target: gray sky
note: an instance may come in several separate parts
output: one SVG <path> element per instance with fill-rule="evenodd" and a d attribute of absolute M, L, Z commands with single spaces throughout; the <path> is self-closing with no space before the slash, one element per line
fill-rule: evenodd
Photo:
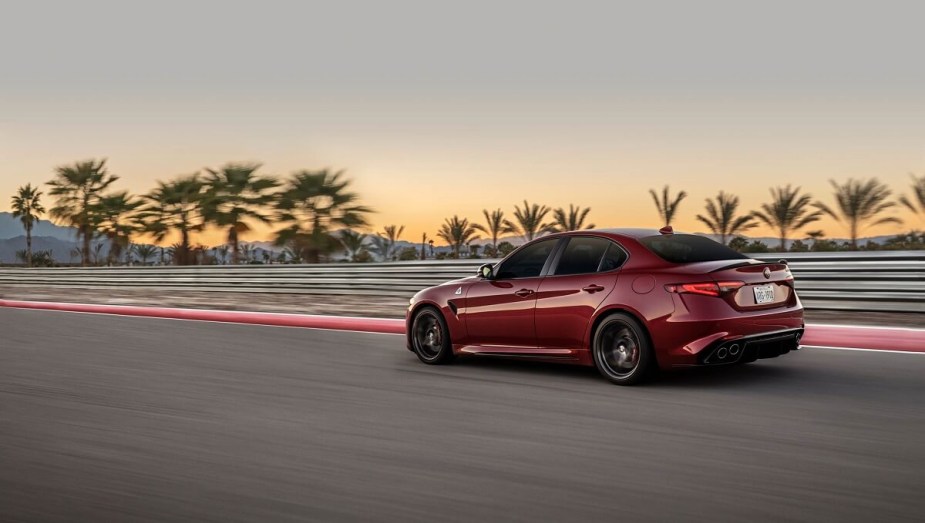
<path fill-rule="evenodd" d="M 693 194 L 683 220 L 691 224 L 703 201 L 724 183 L 754 208 L 774 182 L 802 184 L 823 197 L 829 178 L 877 176 L 903 192 L 909 173 L 925 167 L 925 71 L 921 54 L 925 4 L 917 2 L 566 2 L 554 4 L 535 2 L 30 2 L 4 2 L 0 31 L 0 194 L 9 194 L 19 183 L 47 181 L 55 165 L 105 155 L 130 189 L 143 192 L 158 180 L 232 160 L 261 160 L 275 173 L 330 165 L 348 170 L 380 213 L 375 223 L 407 223 L 412 231 L 434 230 L 447 214 L 478 215 L 483 206 L 508 208 L 525 196 L 557 206 L 572 202 L 595 206 L 598 222 L 616 226 L 637 218 L 608 208 L 608 197 L 586 189 L 602 183 L 624 186 L 642 201 L 647 188 L 669 182 Z M 409 212 L 394 200 L 421 188 L 435 194 L 453 188 L 454 206 L 442 201 Z M 655 218 L 646 201 L 640 225 Z M 489 186 L 501 189 L 489 197 L 480 189 Z M 456 191 L 460 178 L 472 185 Z"/>

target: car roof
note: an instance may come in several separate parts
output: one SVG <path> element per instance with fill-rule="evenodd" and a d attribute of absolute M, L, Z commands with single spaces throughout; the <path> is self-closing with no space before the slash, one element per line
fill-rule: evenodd
<path fill-rule="evenodd" d="M 582 231 L 573 231 L 576 232 L 594 232 L 617 236 L 627 237 L 637 239 L 652 236 L 657 236 L 661 234 L 658 229 L 638 228 L 605 228 L 601 229 L 594 229 Z"/>

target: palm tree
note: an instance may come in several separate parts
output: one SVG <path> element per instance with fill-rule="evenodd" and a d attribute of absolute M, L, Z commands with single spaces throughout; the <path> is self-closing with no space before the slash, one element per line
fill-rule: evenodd
<path fill-rule="evenodd" d="M 707 226 L 713 234 L 719 235 L 724 245 L 728 238 L 756 226 L 752 215 L 736 216 L 740 198 L 736 196 L 720 191 L 715 200 L 706 199 L 706 216 L 698 214 L 696 218 Z"/>
<path fill-rule="evenodd" d="M 524 199 L 524 207 L 515 206 L 515 210 L 514 215 L 516 223 L 505 221 L 514 231 L 517 234 L 525 237 L 527 241 L 531 241 L 539 234 L 551 231 L 552 224 L 544 223 L 543 220 L 551 209 L 544 205 L 530 204 Z"/>
<path fill-rule="evenodd" d="M 147 265 L 148 260 L 155 257 L 158 251 L 158 248 L 152 245 L 144 244 L 137 244 L 133 246 L 133 251 L 136 256 L 138 256 L 142 264 L 143 265 Z"/>
<path fill-rule="evenodd" d="M 385 239 L 385 257 L 390 260 L 394 260 L 397 254 L 396 251 L 396 246 L 397 242 L 404 230 L 404 225 L 399 226 L 393 225 L 384 226 L 384 231 L 379 234 L 379 236 Z"/>
<path fill-rule="evenodd" d="M 428 236 L 426 232 L 422 233 L 422 238 L 420 256 L 420 260 L 424 261 L 425 259 L 426 261 L 426 248 L 428 240 Z"/>
<path fill-rule="evenodd" d="M 500 209 L 490 212 L 486 209 L 483 209 L 483 215 L 485 219 L 484 225 L 480 224 L 471 225 L 476 229 L 490 235 L 491 239 L 492 250 L 496 252 L 499 237 L 503 234 L 517 233 L 519 231 L 514 224 L 504 218 L 504 212 Z"/>
<path fill-rule="evenodd" d="M 899 198 L 899 202 L 916 214 L 921 214 L 925 218 L 925 175 L 919 178 L 914 175 L 910 175 L 914 181 L 911 186 L 912 190 L 912 196 L 911 198 L 904 195 Z"/>
<path fill-rule="evenodd" d="M 96 217 L 94 213 L 105 190 L 117 180 L 117 176 L 109 174 L 105 165 L 106 159 L 97 161 L 90 160 L 55 168 L 56 177 L 47 184 L 51 186 L 49 194 L 56 197 L 56 203 L 49 213 L 52 217 L 76 229 L 82 245 L 81 262 L 84 267 L 90 263 L 91 242 L 96 231 Z"/>
<path fill-rule="evenodd" d="M 173 230 L 180 233 L 180 247 L 177 252 L 176 264 L 181 265 L 190 264 L 191 233 L 202 230 L 204 226 L 202 211 L 205 185 L 198 173 L 179 177 L 169 182 L 158 181 L 156 188 L 143 197 L 148 204 L 139 211 L 147 233 L 151 234 L 155 241 L 160 242 Z"/>
<path fill-rule="evenodd" d="M 437 234 L 437 236 L 445 241 L 452 247 L 456 258 L 460 258 L 461 249 L 463 245 L 468 245 L 473 241 L 480 237 L 476 234 L 478 229 L 465 218 L 461 219 L 455 215 L 453 217 L 446 220 Z"/>
<path fill-rule="evenodd" d="M 550 231 L 560 232 L 571 231 L 575 231 L 583 229 L 592 229 L 596 226 L 592 223 L 585 226 L 584 222 L 591 208 L 581 208 L 570 204 L 568 212 L 563 208 L 555 209 L 553 213 L 555 223 L 550 227 Z"/>
<path fill-rule="evenodd" d="M 45 210 L 40 200 L 43 194 L 30 184 L 18 188 L 17 192 L 12 198 L 12 214 L 14 218 L 19 218 L 25 230 L 26 236 L 26 263 L 28 267 L 32 267 L 32 231 L 35 223 Z"/>
<path fill-rule="evenodd" d="M 252 244 L 240 244 L 239 247 L 240 254 L 243 256 L 245 263 L 249 263 L 254 261 L 256 253 L 256 247 Z"/>
<path fill-rule="evenodd" d="M 90 258 L 94 266 L 102 265 L 102 251 L 105 244 L 101 242 L 93 244 Z"/>
<path fill-rule="evenodd" d="M 888 201 L 891 194 L 890 189 L 876 179 L 872 178 L 865 181 L 852 179 L 843 184 L 839 184 L 832 180 L 830 182 L 835 191 L 836 206 L 834 210 L 822 203 L 814 204 L 817 208 L 840 222 L 847 222 L 850 236 L 850 245 L 853 250 L 857 250 L 857 239 L 860 229 L 868 225 L 874 226 L 889 223 L 902 223 L 897 217 L 877 217 L 883 212 L 895 206 L 895 202 Z"/>
<path fill-rule="evenodd" d="M 229 252 L 229 247 L 227 244 L 223 244 L 212 248 L 214 255 L 221 265 L 226 265 Z"/>
<path fill-rule="evenodd" d="M 339 239 L 347 252 L 350 261 L 357 261 L 358 255 L 364 248 L 364 244 L 367 235 L 365 234 L 348 229 L 345 229 L 341 231 L 340 230 Z"/>
<path fill-rule="evenodd" d="M 122 191 L 111 195 L 102 196 L 94 208 L 96 228 L 109 240 L 109 251 L 107 259 L 107 263 L 111 265 L 120 258 L 123 252 L 130 244 L 132 234 L 140 231 L 142 227 L 135 212 L 143 202 L 137 200 L 126 191 Z"/>
<path fill-rule="evenodd" d="M 681 202 L 687 195 L 686 191 L 681 191 L 672 199 L 669 195 L 670 190 L 668 184 L 663 187 L 661 199 L 653 189 L 650 189 L 649 192 L 657 208 L 659 214 L 666 226 L 670 226 Z"/>
<path fill-rule="evenodd" d="M 761 211 L 753 212 L 753 216 L 778 232 L 781 253 L 786 250 L 786 241 L 789 232 L 795 232 L 820 219 L 823 214 L 822 210 L 812 210 L 812 197 L 808 194 L 800 195 L 800 187 L 794 188 L 789 185 L 785 187 L 779 187 L 770 189 L 773 201 L 769 204 L 762 204 Z"/>
<path fill-rule="evenodd" d="M 318 171 L 302 171 L 293 174 L 280 194 L 276 206 L 278 219 L 287 226 L 277 232 L 276 243 L 280 246 L 294 241 L 298 243 L 303 252 L 302 257 L 313 263 L 320 261 L 320 257 L 338 249 L 340 242 L 331 233 L 335 227 L 357 228 L 369 226 L 366 215 L 374 211 L 368 207 L 358 204 L 359 195 L 349 190 L 351 181 L 345 178 L 343 171 L 333 172 L 326 169 Z"/>
<path fill-rule="evenodd" d="M 238 265 L 240 252 L 239 237 L 252 229 L 249 223 L 254 220 L 269 224 L 269 218 L 261 209 L 274 199 L 269 191 L 277 186 L 278 182 L 270 177 L 260 177 L 256 173 L 261 164 L 231 163 L 217 170 L 207 169 L 206 190 L 203 198 L 202 211 L 205 222 L 213 224 L 227 231 L 228 241 L 231 245 L 232 263 Z"/>

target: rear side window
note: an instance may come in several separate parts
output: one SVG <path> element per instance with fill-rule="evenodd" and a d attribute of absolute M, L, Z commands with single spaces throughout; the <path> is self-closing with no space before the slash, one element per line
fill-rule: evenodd
<path fill-rule="evenodd" d="M 552 239 L 540 241 L 524 247 L 512 254 L 510 258 L 503 262 L 497 276 L 498 279 L 504 279 L 534 277 L 539 276 L 549 255 L 557 244 L 559 240 L 557 237 Z"/>
<path fill-rule="evenodd" d="M 587 237 L 571 237 L 560 258 L 555 271 L 555 275 L 585 274 L 597 272 L 602 258 L 611 242 L 601 238 Z"/>
<path fill-rule="evenodd" d="M 686 234 L 673 234 L 644 237 L 639 240 L 645 247 L 666 261 L 678 264 L 740 259 L 747 259 L 748 257 L 737 252 L 722 244 L 705 237 Z"/>
<path fill-rule="evenodd" d="M 601 263 L 599 271 L 602 272 L 613 270 L 623 265 L 627 258 L 626 252 L 616 244 L 611 242 L 605 255 Z"/>

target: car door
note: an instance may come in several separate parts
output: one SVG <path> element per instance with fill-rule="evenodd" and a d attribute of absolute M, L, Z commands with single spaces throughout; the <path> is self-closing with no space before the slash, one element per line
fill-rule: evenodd
<path fill-rule="evenodd" d="M 470 286 L 466 297 L 463 317 L 466 325 L 470 345 L 503 348 L 533 348 L 536 344 L 536 333 L 534 319 L 534 311 L 537 291 L 560 238 L 551 238 L 534 242 L 523 247 L 495 267 L 493 279 L 480 279 Z"/>
<path fill-rule="evenodd" d="M 538 348 L 582 350 L 585 344 L 585 338 L 591 318 L 596 310 L 615 287 L 618 276 L 618 269 L 627 258 L 626 252 L 614 242 L 605 238 L 590 236 L 573 236 L 560 251 L 538 289 L 535 316 Z"/>

